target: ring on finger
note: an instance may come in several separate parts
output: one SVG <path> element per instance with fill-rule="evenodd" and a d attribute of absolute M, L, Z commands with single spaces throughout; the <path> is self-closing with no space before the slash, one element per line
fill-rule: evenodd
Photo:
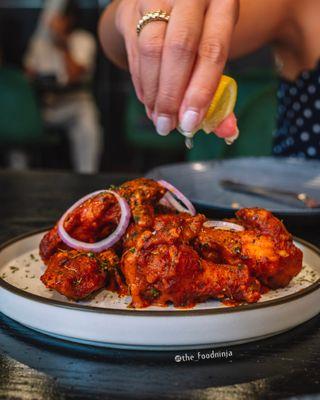
<path fill-rule="evenodd" d="M 169 22 L 170 16 L 169 14 L 162 10 L 158 10 L 156 11 L 148 12 L 144 14 L 140 20 L 138 22 L 136 29 L 137 35 L 139 36 L 143 28 L 148 24 L 152 22 L 157 21 Z"/>

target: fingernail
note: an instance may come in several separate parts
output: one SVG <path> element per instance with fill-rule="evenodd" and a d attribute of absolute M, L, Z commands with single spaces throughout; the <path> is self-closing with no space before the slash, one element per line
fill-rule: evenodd
<path fill-rule="evenodd" d="M 183 115 L 180 125 L 181 129 L 186 132 L 192 132 L 196 130 L 199 126 L 200 120 L 199 122 L 200 116 L 199 112 L 192 110 L 187 110 Z"/>
<path fill-rule="evenodd" d="M 171 117 L 163 115 L 161 115 L 157 117 L 156 124 L 156 129 L 159 135 L 164 136 L 168 135 L 172 129 L 172 121 Z"/>
<path fill-rule="evenodd" d="M 238 128 L 236 132 L 233 136 L 227 137 L 225 139 L 225 143 L 228 145 L 232 145 L 239 136 L 239 132 Z"/>

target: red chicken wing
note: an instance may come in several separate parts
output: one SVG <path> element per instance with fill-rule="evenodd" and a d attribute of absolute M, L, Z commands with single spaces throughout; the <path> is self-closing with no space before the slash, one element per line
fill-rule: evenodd
<path fill-rule="evenodd" d="M 234 222 L 239 223 L 245 227 L 244 231 L 237 232 L 203 227 L 197 239 L 197 247 L 203 257 L 214 262 L 222 262 L 233 265 L 242 264 L 247 265 L 253 276 L 255 276 L 265 285 L 271 288 L 277 288 L 286 286 L 294 276 L 300 272 L 302 267 L 302 253 L 294 244 L 291 236 L 280 221 L 269 212 L 262 209 L 252 208 L 250 209 L 242 209 L 236 213 L 238 220 Z"/>

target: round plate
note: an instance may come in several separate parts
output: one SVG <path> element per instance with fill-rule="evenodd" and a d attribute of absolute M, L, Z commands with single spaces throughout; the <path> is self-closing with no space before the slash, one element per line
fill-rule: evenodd
<path fill-rule="evenodd" d="M 239 208 L 248 207 L 260 207 L 265 208 L 280 216 L 289 217 L 293 220 L 313 223 L 317 221 L 316 216 L 320 217 L 320 208 L 314 209 L 299 207 L 299 201 L 296 206 L 281 204 L 277 201 L 243 193 L 237 193 L 225 189 L 218 183 L 222 180 L 231 180 L 252 185 L 257 185 L 269 188 L 290 191 L 297 193 L 306 193 L 320 201 L 320 161 L 294 158 L 258 157 L 246 157 L 219 161 L 211 161 L 175 164 L 158 167 L 149 172 L 147 176 L 154 179 L 164 179 L 176 186 L 203 212 L 215 211 L 223 215 L 229 215 Z"/>
<path fill-rule="evenodd" d="M 31 328 L 47 334 L 68 340 L 87 343 L 100 346 L 136 349 L 165 350 L 213 347 L 243 343 L 274 335 L 292 328 L 308 320 L 320 312 L 320 251 L 311 245 L 297 238 L 296 244 L 304 252 L 304 269 L 286 288 L 267 292 L 257 304 L 226 307 L 220 302 L 214 300 L 199 304 L 191 309 L 178 309 L 171 306 L 165 308 L 154 307 L 138 310 L 127 308 L 131 298 L 125 297 L 120 298 L 114 293 L 103 289 L 88 301 L 73 302 L 53 291 L 46 289 L 39 279 L 45 268 L 38 254 L 39 243 L 44 233 L 41 232 L 13 240 L 2 246 L 0 253 L 0 311 L 9 317 Z"/>

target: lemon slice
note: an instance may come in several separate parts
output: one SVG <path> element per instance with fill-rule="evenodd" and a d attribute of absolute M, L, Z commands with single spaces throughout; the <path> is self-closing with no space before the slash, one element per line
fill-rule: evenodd
<path fill-rule="evenodd" d="M 232 113 L 234 109 L 237 97 L 237 85 L 236 81 L 232 78 L 226 75 L 222 75 L 220 82 L 211 103 L 204 119 L 202 123 L 202 128 L 206 133 L 210 133 L 216 129 L 224 119 Z"/>

